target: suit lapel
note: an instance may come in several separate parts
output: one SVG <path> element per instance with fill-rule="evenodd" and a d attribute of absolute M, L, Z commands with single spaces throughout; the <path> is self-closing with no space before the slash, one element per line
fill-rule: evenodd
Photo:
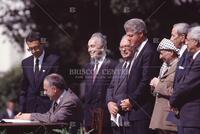
<path fill-rule="evenodd" d="M 89 71 L 85 71 L 90 73 L 86 73 L 86 78 L 87 82 L 86 82 L 88 86 L 88 89 L 85 89 L 89 91 L 87 91 L 88 93 L 87 94 L 89 95 L 92 89 L 93 85 L 93 70 L 94 66 L 91 62 L 86 69 Z"/>
<path fill-rule="evenodd" d="M 200 55 L 199 53 L 193 61 L 193 57 L 191 57 L 190 61 L 187 68 L 186 69 L 186 70 L 183 76 L 180 81 L 182 80 L 182 82 L 185 78 L 187 74 L 188 74 L 192 67 L 195 61 Z"/>
<path fill-rule="evenodd" d="M 133 74 L 131 73 L 135 70 L 134 69 L 137 65 L 139 61 L 140 59 L 141 61 L 142 54 L 143 54 L 145 50 L 148 45 L 148 42 L 147 42 L 139 53 L 135 59 L 131 68 L 130 74 Z"/>
<path fill-rule="evenodd" d="M 45 75 L 49 65 L 48 60 L 48 55 L 45 53 L 41 67 L 39 74 L 39 76 L 38 80 L 39 80 L 37 85 L 39 86 L 43 81 L 43 80 L 46 75 Z"/>
<path fill-rule="evenodd" d="M 119 77 L 118 75 L 118 84 L 117 82 L 119 88 L 120 86 L 124 81 L 125 80 L 129 79 L 128 78 L 127 74 L 128 75 L 127 73 L 129 72 L 125 72 L 128 70 L 122 70 L 122 68 L 123 64 L 122 64 L 119 69 L 121 69 L 120 73 L 121 72 Z"/>
<path fill-rule="evenodd" d="M 94 86 L 96 82 L 97 84 L 98 80 L 98 79 L 102 79 L 103 78 L 99 78 L 104 74 L 102 72 L 105 68 L 106 70 L 107 65 L 109 61 L 109 60 L 105 58 L 99 70 L 95 79 L 93 83 Z"/>
<path fill-rule="evenodd" d="M 68 90 L 70 90 L 69 88 L 66 92 L 66 89 L 63 95 L 60 100 L 59 104 L 58 104 L 53 112 L 56 113 L 59 109 L 62 104 L 65 97 L 67 96 Z M 55 101 L 54 101 L 52 106 L 52 110 L 55 103 Z"/>
<path fill-rule="evenodd" d="M 34 68 L 34 58 L 35 57 L 31 56 L 30 61 L 29 59 L 27 66 L 26 64 L 24 68 L 28 71 L 26 71 L 27 73 L 28 78 L 29 76 L 29 81 L 34 83 L 31 84 L 35 86 L 35 81 Z"/>

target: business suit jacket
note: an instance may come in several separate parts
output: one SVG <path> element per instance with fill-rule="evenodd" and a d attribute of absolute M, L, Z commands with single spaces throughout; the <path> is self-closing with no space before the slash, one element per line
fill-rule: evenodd
<path fill-rule="evenodd" d="M 172 90 L 174 91 L 176 90 L 174 87 L 179 83 L 181 79 L 184 75 L 185 71 L 188 67 L 188 65 L 190 61 L 190 60 L 192 57 L 191 53 L 190 53 L 186 50 L 185 50 L 181 57 L 180 57 L 178 62 L 177 65 L 175 74 L 173 88 L 175 89 Z M 174 112 L 170 112 L 169 116 L 168 114 L 167 120 L 177 124 L 180 125 L 180 122 L 177 117 L 176 117 Z"/>
<path fill-rule="evenodd" d="M 179 82 L 184 74 L 185 71 L 189 63 L 191 57 L 192 57 L 190 53 L 186 50 L 185 50 L 183 54 L 180 58 L 177 64 L 177 66 L 175 74 L 174 82 L 174 86 Z"/>
<path fill-rule="evenodd" d="M 91 73 L 87 73 L 86 72 L 85 79 L 85 84 L 86 82 L 85 91 L 85 98 L 84 117 L 85 125 L 87 126 L 91 126 L 92 116 L 92 111 L 97 108 L 102 108 L 104 112 L 104 127 L 106 127 L 110 126 L 110 116 L 107 108 L 106 101 L 106 95 L 107 89 L 109 85 L 112 78 L 114 69 L 116 65 L 116 62 L 108 58 L 105 58 L 102 65 L 101 66 L 94 82 L 94 84 L 92 78 L 93 74 Z M 94 65 L 90 63 L 91 64 L 87 64 L 85 69 L 88 70 L 90 70 L 90 72 L 94 69 Z"/>
<path fill-rule="evenodd" d="M 127 97 L 127 88 L 128 74 L 127 74 L 128 72 L 122 70 L 123 63 L 124 62 L 120 63 L 116 66 L 113 77 L 108 89 L 107 90 L 107 97 L 106 99 L 107 103 L 112 102 L 118 103 L 117 104 L 120 109 L 120 107 L 121 100 L 128 98 Z"/>
<path fill-rule="evenodd" d="M 171 66 L 167 71 L 160 79 L 159 83 L 158 84 L 155 88 L 155 92 L 158 92 L 159 94 L 160 95 L 156 96 L 156 99 L 153 112 L 151 119 L 150 126 L 150 128 L 155 129 L 160 129 L 164 130 L 177 131 L 177 128 L 175 124 L 171 122 L 167 121 L 167 117 L 169 113 L 170 109 L 169 104 L 169 98 L 171 95 L 173 91 L 173 84 L 175 73 L 176 68 L 178 60 L 179 59 L 175 59 L 175 60 Z"/>
<path fill-rule="evenodd" d="M 43 90 L 43 81 L 46 76 L 52 73 L 58 73 L 59 63 L 59 56 L 47 53 L 46 51 L 45 53 L 39 74 L 39 77 L 37 82 L 35 81 L 34 72 L 34 58 L 35 57 L 31 56 L 27 58 L 22 61 L 23 77 L 22 87 L 20 97 L 20 111 L 24 112 L 29 113 L 35 112 L 44 113 L 48 111 L 51 105 L 51 102 L 47 96 L 44 96 L 40 95 Z"/>
<path fill-rule="evenodd" d="M 133 107 L 129 113 L 129 119 L 130 121 L 143 120 L 150 120 L 153 109 L 154 99 L 151 93 L 150 86 L 149 84 L 151 79 L 156 76 L 158 76 L 159 70 L 159 61 L 158 57 L 159 57 L 155 47 L 151 43 L 147 42 L 135 60 L 132 66 L 129 77 L 128 84 L 127 94 L 129 95 L 128 97 L 133 106 Z"/>
<path fill-rule="evenodd" d="M 45 113 L 41 114 L 42 113 L 32 113 L 31 116 L 31 120 L 36 121 L 44 122 L 45 123 L 49 123 L 68 122 L 72 121 L 77 122 L 81 122 L 82 120 L 83 115 L 81 105 L 80 99 L 69 89 L 64 93 L 64 95 L 61 99 L 59 103 L 55 109 L 56 110 L 52 110 L 55 102 L 54 101 L 49 111 Z"/>
<path fill-rule="evenodd" d="M 9 117 L 7 110 L 6 110 L 1 113 L 0 114 L 0 119 L 13 119 L 14 117 L 17 113 L 17 111 L 13 111 L 13 117 Z"/>
<path fill-rule="evenodd" d="M 200 103 L 200 96 L 199 92 L 200 86 L 200 54 L 198 54 L 194 61 L 192 61 L 186 70 L 185 74 L 184 75 L 178 84 L 174 87 L 176 89 L 170 99 L 170 105 L 172 106 L 180 109 L 180 122 L 183 127 L 200 127 Z"/>

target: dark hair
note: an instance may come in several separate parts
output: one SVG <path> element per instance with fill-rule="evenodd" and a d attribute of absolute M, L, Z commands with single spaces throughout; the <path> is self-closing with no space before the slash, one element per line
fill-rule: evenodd
<path fill-rule="evenodd" d="M 16 99 L 12 98 L 10 98 L 6 101 L 9 102 L 16 103 Z"/>
<path fill-rule="evenodd" d="M 60 89 L 60 90 L 67 89 L 67 87 L 64 79 L 61 75 L 54 73 L 51 74 L 45 77 L 45 81 L 46 79 L 49 83 L 50 88 L 52 86 L 54 86 Z"/>
<path fill-rule="evenodd" d="M 30 32 L 26 38 L 26 42 L 39 41 L 41 41 L 42 36 L 41 35 L 39 32 Z"/>

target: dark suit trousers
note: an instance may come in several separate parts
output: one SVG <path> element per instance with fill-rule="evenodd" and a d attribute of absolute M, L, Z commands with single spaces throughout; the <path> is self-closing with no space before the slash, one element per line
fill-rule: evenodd
<path fill-rule="evenodd" d="M 130 122 L 130 127 L 127 127 L 126 129 L 126 133 L 124 134 L 153 134 L 153 131 L 149 129 L 149 127 L 150 121 L 148 120 L 141 120 L 137 121 L 134 121 Z"/>
<path fill-rule="evenodd" d="M 196 128 L 188 127 L 183 127 L 183 134 L 200 134 L 200 128 Z"/>
<path fill-rule="evenodd" d="M 125 134 L 125 127 L 120 127 L 114 126 L 116 127 L 112 127 L 113 134 Z"/>

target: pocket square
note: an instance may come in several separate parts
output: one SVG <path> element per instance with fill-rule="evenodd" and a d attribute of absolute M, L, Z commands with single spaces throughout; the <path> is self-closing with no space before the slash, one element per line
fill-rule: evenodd
<path fill-rule="evenodd" d="M 177 67 L 180 69 L 184 69 L 184 67 L 182 66 Z"/>

